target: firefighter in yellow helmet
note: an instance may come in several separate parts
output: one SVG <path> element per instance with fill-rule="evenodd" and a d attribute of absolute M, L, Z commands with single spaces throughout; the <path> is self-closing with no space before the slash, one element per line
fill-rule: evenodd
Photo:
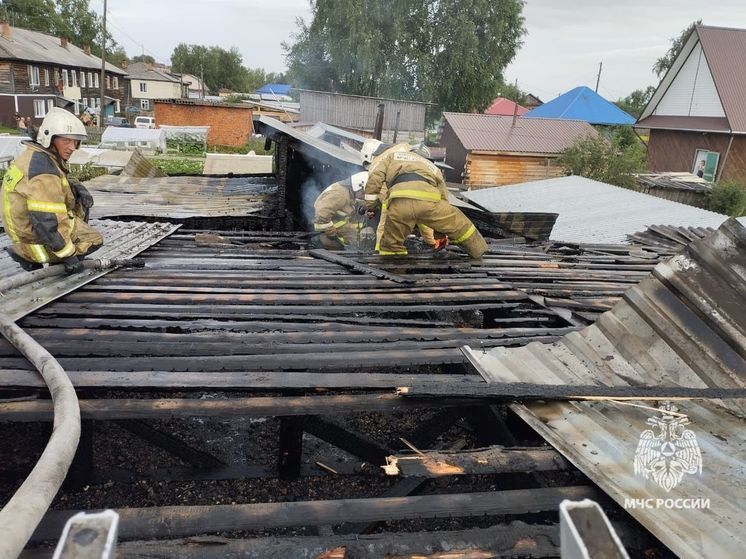
<path fill-rule="evenodd" d="M 315 215 L 314 220 L 314 230 L 323 232 L 319 237 L 319 241 L 324 248 L 332 250 L 339 250 L 350 244 L 355 244 L 358 239 L 358 224 L 349 218 L 356 216 L 356 209 L 355 198 L 362 198 L 362 192 L 368 177 L 368 173 L 363 171 L 354 174 L 348 178 L 334 183 L 321 192 L 314 204 Z"/>
<path fill-rule="evenodd" d="M 92 197 L 81 183 L 68 177 L 67 161 L 83 139 L 87 137 L 85 128 L 78 118 L 63 109 L 51 108 L 40 126 L 36 141 L 25 141 L 26 149 L 9 167 L 3 179 L 1 196 L 3 225 L 12 242 L 9 253 L 27 269 L 37 268 L 46 263 L 63 263 L 68 274 L 82 270 L 81 258 L 103 244 L 102 235 L 86 223 L 88 210 L 93 204 Z"/>
<path fill-rule="evenodd" d="M 364 142 L 360 152 L 364 163 L 367 167 L 369 172 L 376 166 L 378 161 L 384 161 L 387 155 L 394 152 L 401 152 L 412 151 L 414 147 L 408 143 L 390 144 L 385 144 L 379 140 L 373 139 L 369 139 Z M 423 242 L 427 245 L 435 250 L 439 250 L 447 245 L 447 237 L 435 238 L 433 229 L 422 224 L 416 224 Z M 386 212 L 383 206 L 376 232 L 376 242 L 375 249 L 380 252 L 380 243 L 384 231 L 386 219 Z M 378 199 L 382 205 L 387 196 L 388 188 L 384 183 L 378 196 Z"/>
<path fill-rule="evenodd" d="M 461 245 L 472 258 L 480 258 L 487 248 L 485 240 L 473 224 L 463 213 L 448 202 L 448 192 L 441 172 L 431 161 L 412 151 L 390 151 L 375 158 L 369 169 L 369 178 L 365 188 L 365 204 L 368 211 L 376 211 L 380 194 L 384 186 L 389 189 L 381 206 L 387 215 L 379 251 L 380 255 L 407 255 L 404 241 L 418 223 L 433 229 L 438 237 L 447 236 L 453 244 Z"/>

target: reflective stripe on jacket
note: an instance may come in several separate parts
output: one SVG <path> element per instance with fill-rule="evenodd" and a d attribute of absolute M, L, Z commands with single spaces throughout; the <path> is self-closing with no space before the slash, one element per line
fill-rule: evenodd
<path fill-rule="evenodd" d="M 35 261 L 41 263 L 48 262 L 50 253 L 62 260 L 74 254 L 76 250 L 71 238 L 74 225 L 74 217 L 75 199 L 66 177 L 66 170 L 58 162 L 55 156 L 37 144 L 26 144 L 27 148 L 9 167 L 3 179 L 1 200 L 2 204 L 2 219 L 6 230 L 14 245 L 25 245 L 33 255 Z"/>
<path fill-rule="evenodd" d="M 442 199 L 448 200 L 447 188 L 441 172 L 432 162 L 412 152 L 390 151 L 381 155 L 379 160 L 374 160 L 365 189 L 365 199 L 366 207 L 373 209 L 377 203 L 373 198 L 378 196 L 384 186 L 388 186 L 388 193 L 385 205 L 392 199 L 399 198 L 405 198 L 423 200 L 436 202 Z"/>
<path fill-rule="evenodd" d="M 314 220 L 314 230 L 324 230 L 334 227 L 339 228 L 348 223 L 350 216 L 354 213 L 355 209 L 354 199 L 350 187 L 346 186 L 341 182 L 336 182 L 328 187 L 319 195 L 314 204 L 315 215 Z"/>

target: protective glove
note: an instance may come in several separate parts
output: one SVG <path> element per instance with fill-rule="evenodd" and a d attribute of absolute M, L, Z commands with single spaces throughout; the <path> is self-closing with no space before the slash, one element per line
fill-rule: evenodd
<path fill-rule="evenodd" d="M 435 243 L 433 246 L 433 250 L 436 252 L 440 251 L 447 247 L 449 243 L 449 240 L 447 236 L 443 238 L 441 238 L 435 239 Z"/>
<path fill-rule="evenodd" d="M 80 272 L 83 270 L 83 263 L 78 256 L 71 256 L 66 259 L 63 262 L 66 274 L 68 275 Z"/>
<path fill-rule="evenodd" d="M 76 201 L 82 205 L 86 209 L 93 207 L 94 203 L 93 197 L 85 187 L 78 179 L 70 178 L 68 181 Z"/>
<path fill-rule="evenodd" d="M 333 238 L 338 236 L 338 232 L 336 228 L 337 227 L 332 226 L 327 229 L 324 230 L 324 234 L 329 237 Z"/>
<path fill-rule="evenodd" d="M 376 210 L 374 209 L 369 209 L 368 211 L 367 209 L 365 214 L 366 216 L 369 220 L 375 218 L 376 214 Z"/>

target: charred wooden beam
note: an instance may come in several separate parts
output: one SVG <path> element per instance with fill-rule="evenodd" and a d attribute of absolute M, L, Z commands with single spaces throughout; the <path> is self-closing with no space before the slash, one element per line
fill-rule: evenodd
<path fill-rule="evenodd" d="M 571 469 L 572 465 L 552 448 L 522 448 L 495 446 L 489 448 L 455 452 L 441 451 L 428 451 L 417 454 L 401 454 L 387 457 L 387 465 L 383 470 L 389 475 L 433 477 L 460 475 L 509 473 L 528 473 L 536 471 L 557 471 Z"/>
<path fill-rule="evenodd" d="M 179 537 L 230 531 L 255 530 L 308 525 L 311 521 L 314 525 L 339 524 L 346 521 L 361 522 L 423 518 L 454 518 L 489 515 L 500 516 L 556 510 L 563 499 L 603 498 L 597 489 L 587 486 L 563 487 L 409 497 L 335 500 L 202 506 L 177 506 L 117 509 L 120 516 L 119 535 L 121 539 L 147 539 Z M 32 537 L 32 541 L 57 539 L 65 522 L 79 511 L 49 511 Z"/>
<path fill-rule="evenodd" d="M 279 479 L 288 480 L 294 480 L 300 475 L 303 449 L 303 438 L 304 424 L 306 419 L 304 416 L 296 417 L 287 417 L 280 417 L 279 444 L 278 473 Z"/>
<path fill-rule="evenodd" d="M 313 249 L 308 252 L 313 257 L 322 259 L 342 266 L 348 269 L 361 273 L 372 275 L 372 276 L 402 284 L 412 284 L 416 283 L 416 279 L 395 274 L 357 262 L 357 261 L 333 253 L 324 249 Z"/>
<path fill-rule="evenodd" d="M 304 425 L 305 431 L 361 459 L 377 466 L 382 466 L 386 461 L 386 457 L 392 450 L 386 446 L 378 443 L 369 437 L 351 430 L 330 418 L 314 417 L 309 417 Z"/>

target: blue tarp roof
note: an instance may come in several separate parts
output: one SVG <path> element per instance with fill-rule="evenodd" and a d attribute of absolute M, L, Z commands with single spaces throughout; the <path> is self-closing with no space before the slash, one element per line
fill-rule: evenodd
<path fill-rule="evenodd" d="M 591 124 L 606 125 L 631 125 L 635 123 L 636 119 L 599 95 L 589 88 L 584 86 L 580 86 L 524 114 L 522 118 L 545 118 L 583 120 Z"/>
<path fill-rule="evenodd" d="M 262 94 L 289 95 L 291 89 L 291 85 L 287 84 L 266 84 L 259 88 L 255 93 Z"/>

